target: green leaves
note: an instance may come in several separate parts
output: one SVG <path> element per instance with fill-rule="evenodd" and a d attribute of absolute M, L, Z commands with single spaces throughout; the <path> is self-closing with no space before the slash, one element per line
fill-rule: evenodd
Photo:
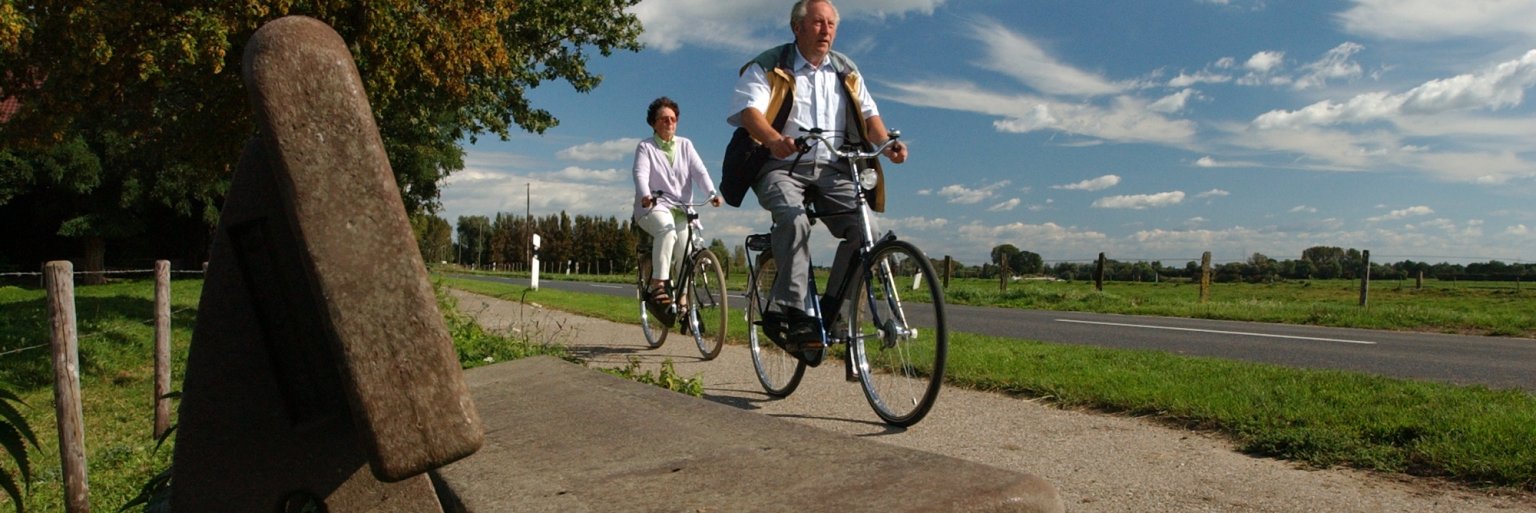
<path fill-rule="evenodd" d="M 0 388 L 0 446 L 4 447 L 9 458 L 15 465 L 20 474 L 22 483 L 30 485 L 31 477 L 31 467 L 25 443 L 29 441 L 34 448 L 38 446 L 38 442 L 26 421 L 12 403 L 23 404 L 15 394 L 4 388 Z M 0 466 L 0 488 L 4 489 L 16 506 L 17 513 L 23 513 L 22 491 L 10 473 Z"/>

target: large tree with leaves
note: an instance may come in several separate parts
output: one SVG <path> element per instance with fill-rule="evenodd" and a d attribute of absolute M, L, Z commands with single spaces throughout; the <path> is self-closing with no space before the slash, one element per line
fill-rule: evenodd
<path fill-rule="evenodd" d="M 330 24 L 347 41 L 359 68 L 407 207 L 412 213 L 436 211 L 441 180 L 462 166 L 461 141 L 490 133 L 505 138 L 513 127 L 540 133 L 558 123 L 556 116 L 529 103 L 528 90 L 561 79 L 583 93 L 597 86 L 601 79 L 586 68 L 593 51 L 606 57 L 616 50 L 638 51 L 639 22 L 624 10 L 639 0 L 485 0 L 469 2 L 410 0 L 236 0 L 217 2 L 142 0 L 0 0 L 0 101 L 15 97 L 20 109 L 0 126 L 0 209 L 9 204 L 44 205 L 61 211 L 38 216 L 57 226 L 59 235 L 101 240 L 142 232 L 145 211 L 162 208 L 212 224 L 243 141 L 255 133 L 240 75 L 244 44 L 263 23 L 284 15 L 303 14 Z"/>

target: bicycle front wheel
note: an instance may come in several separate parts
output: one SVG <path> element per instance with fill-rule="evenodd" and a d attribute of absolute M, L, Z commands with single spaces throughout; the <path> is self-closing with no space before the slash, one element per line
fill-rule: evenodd
<path fill-rule="evenodd" d="M 726 338 L 729 312 L 725 286 L 725 274 L 718 258 L 709 249 L 701 249 L 694 253 L 694 264 L 686 298 L 690 312 L 688 317 L 689 329 L 704 360 L 712 360 L 719 355 Z"/>
<path fill-rule="evenodd" d="M 668 326 L 653 310 L 656 306 L 647 300 L 652 266 L 648 259 L 642 258 L 638 266 L 637 281 L 637 294 L 642 331 L 649 348 L 654 349 L 662 346 L 668 334 Z"/>
<path fill-rule="evenodd" d="M 916 247 L 904 241 L 891 240 L 877 244 L 854 282 L 862 286 L 862 296 L 851 316 L 851 357 L 869 403 L 882 420 L 895 426 L 910 426 L 921 420 L 931 409 L 941 388 L 947 351 L 947 331 L 945 327 L 942 284 L 937 282 L 931 263 Z"/>
<path fill-rule="evenodd" d="M 759 322 L 771 295 L 772 285 L 778 272 L 776 263 L 771 254 L 764 252 L 759 258 L 757 268 L 749 277 L 748 284 L 746 315 L 749 337 L 749 345 L 756 374 L 766 393 L 775 397 L 784 397 L 793 392 L 801 381 L 806 367 L 805 363 L 786 352 L 768 338 Z"/>

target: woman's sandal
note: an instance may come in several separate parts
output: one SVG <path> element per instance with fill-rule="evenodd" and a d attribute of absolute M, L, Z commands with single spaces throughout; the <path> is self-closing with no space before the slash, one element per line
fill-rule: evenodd
<path fill-rule="evenodd" d="M 670 305 L 672 301 L 663 284 L 659 284 L 651 287 L 648 293 L 650 300 L 659 305 Z"/>

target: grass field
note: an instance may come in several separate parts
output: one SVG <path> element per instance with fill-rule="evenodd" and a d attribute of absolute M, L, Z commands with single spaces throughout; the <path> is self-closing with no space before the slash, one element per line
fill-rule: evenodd
<path fill-rule="evenodd" d="M 170 464 L 174 440 L 157 449 L 152 434 L 153 410 L 153 281 L 135 280 L 100 286 L 77 286 L 75 290 L 89 492 L 93 511 L 114 512 L 139 494 L 140 487 Z M 27 405 L 20 408 L 42 447 L 29 449 L 34 474 L 26 504 L 28 513 L 56 513 L 64 510 L 50 358 L 48 313 L 44 292 L 34 288 L 0 287 L 0 388 L 12 389 Z M 448 309 L 443 317 L 454 339 L 460 362 L 467 368 L 534 355 L 567 356 L 562 347 L 487 334 L 468 317 Z M 179 390 L 203 281 L 199 280 L 172 281 L 172 320 L 173 390 Z M 617 374 L 692 391 L 698 384 L 670 376 L 631 375 L 622 371 Z M 15 466 L 0 453 L 0 471 L 14 474 Z M 14 511 L 11 500 L 0 492 L 0 511 Z"/>
<path fill-rule="evenodd" d="M 1536 338 L 1536 285 L 1507 282 L 1442 282 L 1428 279 L 1422 289 L 1410 281 L 1372 281 L 1366 309 L 1359 306 L 1360 283 L 1353 280 L 1321 280 L 1281 282 L 1273 284 L 1214 283 L 1207 303 L 1199 303 L 1199 285 L 1180 282 L 1106 282 L 1101 293 L 1088 281 L 1019 280 L 1010 283 L 1006 292 L 1000 291 L 997 279 L 952 279 L 945 296 L 950 304 L 1053 310 L 1167 316 L 1378 329 Z M 632 283 L 633 277 L 625 275 L 544 275 L 542 279 Z M 728 280 L 731 290 L 745 290 L 745 273 L 735 271 Z M 526 277 L 525 273 L 501 275 Z M 817 278 L 825 283 L 824 271 Z"/>
<path fill-rule="evenodd" d="M 946 296 L 949 303 L 986 306 L 1168 316 L 1364 328 L 1523 337 L 1536 338 L 1536 291 L 1529 287 L 1517 288 L 1513 284 L 1429 282 L 1420 290 L 1410 282 L 1372 282 L 1366 308 L 1360 307 L 1360 282 L 1348 280 L 1320 280 L 1267 284 L 1213 283 L 1208 302 L 1199 303 L 1199 285 L 1186 283 L 1107 282 L 1101 293 L 1089 282 L 1015 281 L 1002 293 L 996 280 L 952 280 Z"/>
<path fill-rule="evenodd" d="M 955 385 L 1044 398 L 1063 406 L 1149 416 L 1169 423 L 1223 433 L 1249 453 L 1298 461 L 1319 467 L 1342 466 L 1445 477 L 1480 486 L 1536 491 L 1536 398 L 1527 393 L 1409 381 L 1330 371 L 1311 371 L 1152 352 L 1073 347 L 1024 340 L 954 334 L 948 378 Z M 144 280 L 76 288 L 92 508 L 112 512 L 137 494 L 139 486 L 170 463 L 171 446 L 156 448 L 152 437 L 152 284 Z M 0 386 L 16 391 L 29 405 L 22 408 L 43 448 L 32 452 L 34 476 L 28 501 L 29 512 L 62 512 L 44 293 L 34 288 L 0 287 Z M 998 299 L 1028 302 L 1031 295 L 1055 297 L 1059 308 L 1136 313 L 1180 312 L 1159 303 L 1191 303 L 1197 288 L 1186 284 L 1111 284 L 1100 294 L 1084 283 L 1049 283 L 1033 290 L 1015 285 Z M 1499 317 L 1515 317 L 1522 304 L 1530 312 L 1531 292 L 1446 290 L 1402 293 L 1422 300 L 1420 320 L 1396 325 L 1399 329 L 1425 329 L 1424 319 L 1446 318 L 1456 331 L 1495 333 Z M 1251 286 L 1240 294 L 1217 287 L 1207 316 L 1238 315 L 1247 310 L 1288 311 L 1287 303 L 1301 298 L 1316 303 L 1306 310 L 1355 309 L 1347 286 L 1342 281 L 1335 285 Z M 634 322 L 635 303 L 630 299 L 541 290 L 448 278 L 451 286 L 622 322 Z M 534 354 L 562 354 L 558 347 L 514 343 L 484 333 L 462 313 L 445 315 L 465 367 Z M 173 368 L 179 384 L 202 281 L 173 281 Z M 997 282 L 952 283 L 952 293 L 983 298 Z M 1379 289 L 1370 312 L 1391 310 L 1387 291 Z M 1530 334 L 1529 320 L 1506 329 Z M 732 328 L 735 339 L 745 338 L 739 318 Z M 14 506 L 0 494 L 0 511 Z M 1337 314 L 1341 326 L 1357 321 Z M 0 468 L 13 472 L 9 461 L 0 460 Z M 1265 314 L 1282 320 L 1296 314 Z M 1484 309 L 1501 313 L 1479 317 Z M 691 384 L 679 387 L 697 394 Z"/>

